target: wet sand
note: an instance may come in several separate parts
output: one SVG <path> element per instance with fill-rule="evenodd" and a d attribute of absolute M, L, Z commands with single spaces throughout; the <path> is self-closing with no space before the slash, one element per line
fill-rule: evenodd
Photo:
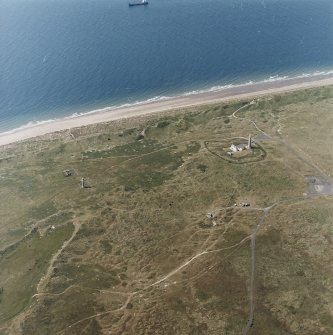
<path fill-rule="evenodd" d="M 333 76 L 322 75 L 324 76 L 318 76 L 306 78 L 299 78 L 238 86 L 215 91 L 191 94 L 158 101 L 146 102 L 130 106 L 112 107 L 99 110 L 89 114 L 84 114 L 76 117 L 59 119 L 46 123 L 38 124 L 25 128 L 21 128 L 8 132 L 0 133 L 0 146 L 59 131 L 103 122 L 161 112 L 164 111 L 214 103 L 244 98 L 250 98 L 268 94 L 271 94 L 312 87 L 324 86 L 333 84 Z"/>

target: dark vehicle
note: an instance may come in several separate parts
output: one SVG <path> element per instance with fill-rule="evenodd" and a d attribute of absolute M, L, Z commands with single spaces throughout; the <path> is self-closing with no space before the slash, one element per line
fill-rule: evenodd
<path fill-rule="evenodd" d="M 130 2 L 129 5 L 130 7 L 133 6 L 148 5 L 148 1 L 146 0 L 141 0 L 143 1 L 138 1 Z"/>

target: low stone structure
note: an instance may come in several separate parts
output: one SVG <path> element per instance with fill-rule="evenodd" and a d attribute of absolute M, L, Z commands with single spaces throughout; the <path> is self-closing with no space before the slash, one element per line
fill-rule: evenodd
<path fill-rule="evenodd" d="M 68 169 L 67 169 L 63 171 L 64 176 L 67 177 L 71 176 L 72 174 L 72 172 Z"/>

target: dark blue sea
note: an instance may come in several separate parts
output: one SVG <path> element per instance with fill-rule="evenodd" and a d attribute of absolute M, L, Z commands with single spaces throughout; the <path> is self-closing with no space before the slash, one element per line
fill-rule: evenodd
<path fill-rule="evenodd" d="M 118 105 L 162 97 L 179 95 L 188 92 L 264 80 L 278 80 L 284 77 L 305 76 L 320 72 L 326 73 L 333 71 L 333 0 L 149 0 L 149 6 L 128 7 L 128 0 L 0 0 L 0 131 L 7 131 L 27 124 L 89 111 L 109 106 Z"/>

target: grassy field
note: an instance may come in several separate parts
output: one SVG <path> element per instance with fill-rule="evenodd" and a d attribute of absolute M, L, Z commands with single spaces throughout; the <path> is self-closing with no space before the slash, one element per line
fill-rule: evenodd
<path fill-rule="evenodd" d="M 260 335 L 275 334 L 331 334 L 333 330 L 333 315 L 332 248 L 333 192 L 309 191 L 309 176 L 316 176 L 331 190 L 333 118 L 330 111 L 333 104 L 333 87 L 322 87 L 263 97 L 252 104 L 247 100 L 198 107 L 74 129 L 0 148 L 0 335 L 89 334 L 254 334 Z M 245 143 L 250 133 L 258 146 L 231 159 L 225 152 L 231 144 Z M 86 181 L 87 188 L 79 188 L 82 176 Z M 72 176 L 65 177 L 63 173 L 68 168 Z M 235 118 L 231 115 L 242 106 Z"/>

